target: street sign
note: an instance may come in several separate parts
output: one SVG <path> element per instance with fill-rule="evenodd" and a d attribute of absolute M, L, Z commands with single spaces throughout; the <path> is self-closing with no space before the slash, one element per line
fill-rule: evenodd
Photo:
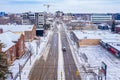
<path fill-rule="evenodd" d="M 103 62 L 102 61 L 101 70 L 102 74 L 104 74 L 105 78 L 105 80 L 106 80 L 107 69 L 107 65 Z"/>

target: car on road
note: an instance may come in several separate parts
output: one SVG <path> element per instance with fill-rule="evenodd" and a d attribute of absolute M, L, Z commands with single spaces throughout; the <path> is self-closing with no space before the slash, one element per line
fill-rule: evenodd
<path fill-rule="evenodd" d="M 64 45 L 62 48 L 63 53 L 64 52 L 66 52 L 66 47 Z"/>

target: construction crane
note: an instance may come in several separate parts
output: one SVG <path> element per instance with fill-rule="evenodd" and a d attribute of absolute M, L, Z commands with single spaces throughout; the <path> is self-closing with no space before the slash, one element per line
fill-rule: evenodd
<path fill-rule="evenodd" d="M 47 8 L 47 12 L 49 12 L 49 9 L 51 5 L 47 4 L 43 4 L 45 5 L 43 6 Z"/>

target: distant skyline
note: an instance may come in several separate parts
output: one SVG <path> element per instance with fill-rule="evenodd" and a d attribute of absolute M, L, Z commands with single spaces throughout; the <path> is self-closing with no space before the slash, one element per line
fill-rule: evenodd
<path fill-rule="evenodd" d="M 36 12 L 47 11 L 47 8 L 44 6 L 42 5 L 47 4 L 51 5 L 49 9 L 49 12 L 55 13 L 53 12 L 58 11 L 62 11 L 66 13 L 120 13 L 120 0 L 1 0 L 0 3 L 0 11 L 3 11 L 13 13 L 19 13 L 31 11 L 32 12 Z"/>

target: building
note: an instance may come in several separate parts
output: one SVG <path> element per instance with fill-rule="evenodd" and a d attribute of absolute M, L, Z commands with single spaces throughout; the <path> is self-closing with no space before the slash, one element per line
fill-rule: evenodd
<path fill-rule="evenodd" d="M 117 14 L 113 14 L 114 21 L 115 20 L 120 20 L 120 13 L 115 13 Z"/>
<path fill-rule="evenodd" d="M 4 12 L 0 12 L 0 17 L 2 17 L 6 15 L 6 13 Z"/>
<path fill-rule="evenodd" d="M 115 31 L 116 33 L 120 33 L 120 25 L 115 25 Z"/>
<path fill-rule="evenodd" d="M 5 17 L 0 17 L 0 25 L 4 25 L 10 23 L 10 17 L 3 16 Z"/>
<path fill-rule="evenodd" d="M 46 23 L 46 17 L 47 17 L 45 12 L 38 12 L 40 13 L 35 13 L 35 19 L 36 31 L 36 35 L 39 36 L 43 36 L 44 32 L 44 26 Z M 39 33 L 41 34 L 38 34 Z"/>
<path fill-rule="evenodd" d="M 43 26 L 46 22 L 46 15 L 45 14 L 47 13 L 43 12 L 38 12 L 40 13 L 35 13 L 35 20 L 36 24 L 35 22 L 36 26 L 36 29 L 43 29 Z"/>
<path fill-rule="evenodd" d="M 73 15 L 64 14 L 62 17 L 63 21 L 66 23 L 67 23 L 72 20 L 73 20 Z"/>
<path fill-rule="evenodd" d="M 59 17 L 58 18 L 63 16 L 64 13 L 60 11 L 56 11 L 55 15 L 57 16 L 55 17 Z"/>
<path fill-rule="evenodd" d="M 68 29 L 77 30 L 97 30 L 98 28 L 99 27 L 95 24 L 91 24 L 93 23 L 91 21 L 81 20 L 71 20 L 67 25 Z"/>
<path fill-rule="evenodd" d="M 25 38 L 24 37 L 25 41 L 30 41 L 34 40 L 34 39 L 36 35 L 36 26 L 34 25 L 0 25 L 0 29 L 3 29 L 3 33 L 4 32 L 10 31 L 16 34 L 23 34 Z"/>
<path fill-rule="evenodd" d="M 78 47 L 82 46 L 91 45 L 95 45 L 99 44 L 100 37 L 99 36 L 92 33 L 91 32 L 89 33 L 82 31 L 84 32 L 78 31 L 73 31 L 72 33 L 71 31 L 71 36 L 76 43 L 77 43 Z"/>
<path fill-rule="evenodd" d="M 96 24 L 100 23 L 104 23 L 112 21 L 112 15 L 108 14 L 92 14 L 91 17 L 91 21 L 94 23 L 98 23 Z"/>
<path fill-rule="evenodd" d="M 30 25 L 35 24 L 35 13 L 29 12 L 25 12 L 27 13 L 22 13 L 22 24 L 25 25 Z"/>
<path fill-rule="evenodd" d="M 100 30 L 96 31 L 98 30 L 92 31 L 84 30 L 80 31 L 76 30 L 77 31 L 72 31 L 70 34 L 72 40 L 77 43 L 78 47 L 83 46 L 94 45 L 98 45 L 100 41 L 101 40 L 105 39 L 106 40 L 120 40 L 119 37 L 120 39 L 120 35 L 118 34 L 114 34 L 108 31 L 104 31 Z"/>
<path fill-rule="evenodd" d="M 120 40 L 108 40 L 102 39 L 104 40 L 100 40 L 100 45 L 102 46 L 107 50 L 117 57 L 120 58 Z"/>
<path fill-rule="evenodd" d="M 2 52 L 5 52 L 5 55 L 7 59 L 7 63 L 10 64 L 12 64 L 16 58 L 19 58 L 24 54 L 25 50 L 24 37 L 22 34 L 15 34 L 11 32 L 7 32 L 0 34 L 0 38 L 1 44 L 2 42 L 5 46 L 2 48 Z"/>
<path fill-rule="evenodd" d="M 3 33 L 3 29 L 1 27 L 0 32 L 0 34 Z"/>

